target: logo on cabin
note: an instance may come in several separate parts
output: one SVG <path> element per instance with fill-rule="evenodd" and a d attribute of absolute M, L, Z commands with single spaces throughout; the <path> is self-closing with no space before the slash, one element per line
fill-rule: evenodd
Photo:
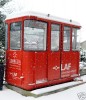
<path fill-rule="evenodd" d="M 17 64 L 15 65 L 21 65 L 21 60 L 17 58 L 17 53 L 15 51 L 13 54 L 13 58 L 11 59 L 9 59 L 9 63 L 13 65 Z"/>
<path fill-rule="evenodd" d="M 67 63 L 69 64 L 65 64 L 64 67 L 62 63 L 61 65 L 61 69 L 62 71 L 69 70 L 70 70 L 71 66 L 71 63 Z"/>
<path fill-rule="evenodd" d="M 56 66 L 53 67 L 54 70 L 57 70 L 61 67 Z"/>
<path fill-rule="evenodd" d="M 17 53 L 15 51 L 13 54 L 13 58 L 16 58 L 17 57 Z"/>

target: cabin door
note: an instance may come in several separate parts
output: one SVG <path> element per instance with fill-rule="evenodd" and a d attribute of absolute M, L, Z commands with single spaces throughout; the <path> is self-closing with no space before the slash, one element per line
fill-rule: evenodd
<path fill-rule="evenodd" d="M 60 48 L 59 50 L 60 46 L 59 43 L 60 45 L 60 25 L 56 24 L 51 24 L 51 33 L 50 31 L 51 35 L 50 42 L 51 40 L 50 45 L 50 51 L 48 53 L 48 80 L 56 80 L 60 78 L 60 68 L 61 70 L 60 65 L 60 57 L 61 59 L 60 54 Z"/>
<path fill-rule="evenodd" d="M 62 39 L 63 41 L 62 42 L 63 46 L 62 44 L 63 48 L 61 52 L 61 78 L 63 78 L 70 77 L 71 73 L 70 74 L 71 68 L 71 55 L 72 57 L 71 53 L 71 49 L 70 51 L 71 47 L 70 44 L 71 46 L 71 28 L 66 26 L 63 26 L 63 30 Z"/>

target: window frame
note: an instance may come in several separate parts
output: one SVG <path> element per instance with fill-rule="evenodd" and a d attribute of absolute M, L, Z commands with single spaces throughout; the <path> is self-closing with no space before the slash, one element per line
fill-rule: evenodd
<path fill-rule="evenodd" d="M 48 23 L 46 21 L 33 19 L 25 19 L 24 22 L 24 28 L 25 26 L 25 21 L 28 20 L 34 20 L 40 22 L 42 22 L 46 24 L 46 34 L 45 39 L 46 37 L 45 42 L 45 50 L 43 47 L 43 50 L 37 50 L 33 49 L 35 50 L 27 49 L 29 50 L 25 49 L 24 45 L 25 47 L 24 41 L 24 37 L 23 38 L 23 50 L 26 51 L 31 51 L 32 52 L 37 51 L 41 52 L 42 51 L 47 51 L 47 37 L 48 27 Z M 25 33 L 24 33 L 23 37 L 24 35 L 25 37 Z M 25 32 L 25 30 L 23 31 Z"/>
<path fill-rule="evenodd" d="M 10 50 L 21 50 L 22 48 L 22 21 L 17 21 L 10 23 L 10 32 L 9 30 L 10 34 L 10 44 L 9 42 L 10 46 Z M 14 23 L 21 23 L 20 28 L 20 48 L 15 48 L 17 49 L 11 48 L 11 25 Z"/>
<path fill-rule="evenodd" d="M 64 25 L 63 28 L 63 51 L 71 51 L 71 26 Z M 64 49 L 64 36 L 65 38 L 64 33 L 65 29 L 64 28 L 66 27 L 70 29 L 69 32 L 70 30 L 69 34 L 70 32 L 69 38 L 70 36 L 69 48 L 68 49 Z M 68 38 L 68 37 L 67 36 L 67 38 Z M 68 42 L 67 41 L 67 43 L 68 43 Z"/>
<path fill-rule="evenodd" d="M 9 24 L 5 23 L 5 50 L 9 49 L 8 48 L 8 25 Z"/>
<path fill-rule="evenodd" d="M 51 43 L 50 41 L 50 50 L 53 52 L 58 52 L 60 49 L 60 37 L 61 29 L 61 25 L 58 23 L 51 23 L 51 32 L 49 33 L 51 33 L 50 37 L 51 35 L 50 39 Z M 52 37 L 52 25 L 60 26 L 59 27 L 59 37 L 58 35 L 59 39 L 59 47 L 55 50 L 56 49 L 52 49 L 52 39 L 51 41 Z"/>
<path fill-rule="evenodd" d="M 74 27 L 72 28 L 72 51 L 80 51 L 77 49 L 77 37 L 78 35 L 77 34 L 78 34 L 77 30 L 79 30 L 79 28 Z M 75 48 L 73 48 L 73 36 L 75 40 Z M 74 33 L 74 35 L 73 35 L 73 29 L 76 29 L 76 31 L 77 33 Z M 76 35 L 75 34 L 76 34 Z"/>

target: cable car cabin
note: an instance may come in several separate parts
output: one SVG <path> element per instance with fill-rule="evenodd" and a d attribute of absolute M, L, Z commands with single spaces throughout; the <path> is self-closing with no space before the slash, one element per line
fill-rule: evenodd
<path fill-rule="evenodd" d="M 6 79 L 7 83 L 18 87 L 27 90 L 32 90 L 34 89 L 52 85 L 65 82 L 71 81 L 76 77 L 79 75 L 79 53 L 77 39 L 77 33 L 80 28 L 80 25 L 76 22 L 71 21 L 73 20 L 68 20 L 60 19 L 60 18 L 42 14 L 40 14 L 32 12 L 27 12 L 29 13 L 23 14 L 23 13 L 16 16 L 8 17 L 5 22 L 6 22 Z"/>

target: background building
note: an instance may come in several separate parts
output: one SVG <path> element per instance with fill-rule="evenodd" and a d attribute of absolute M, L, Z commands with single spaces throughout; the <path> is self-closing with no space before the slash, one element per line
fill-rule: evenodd
<path fill-rule="evenodd" d="M 80 43 L 81 49 L 86 50 L 86 41 L 84 41 Z"/>

